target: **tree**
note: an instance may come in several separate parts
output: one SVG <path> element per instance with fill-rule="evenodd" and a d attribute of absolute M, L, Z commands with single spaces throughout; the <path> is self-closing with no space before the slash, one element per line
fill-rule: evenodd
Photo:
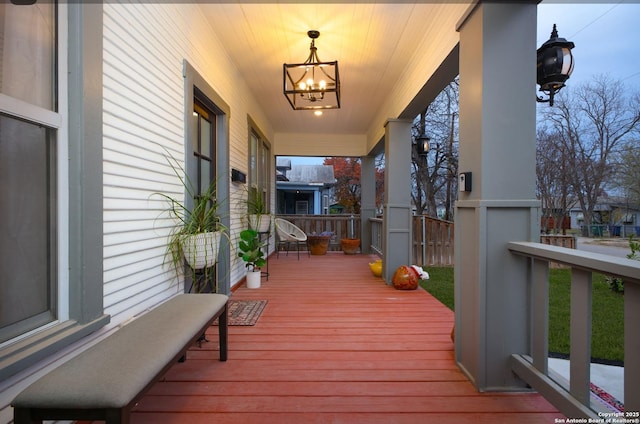
<path fill-rule="evenodd" d="M 537 132 L 536 159 L 536 187 L 537 195 L 542 204 L 543 217 L 542 230 L 546 232 L 553 229 L 557 231 L 561 228 L 563 220 L 568 215 L 570 208 L 574 206 L 575 202 L 570 181 L 567 152 L 560 140 L 560 135 L 556 132 L 550 131 L 545 127 L 540 127 Z"/>
<path fill-rule="evenodd" d="M 628 95 L 622 83 L 603 76 L 596 76 L 592 81 L 576 87 L 575 92 L 565 89 L 557 98 L 556 107 L 545 109 L 543 113 L 549 128 L 558 135 L 558 141 L 565 152 L 566 164 L 570 178 L 569 182 L 583 214 L 588 230 L 594 221 L 594 211 L 599 197 L 614 180 L 614 157 L 631 142 L 632 136 L 640 127 L 640 105 L 638 94 Z"/>
<path fill-rule="evenodd" d="M 360 183 L 361 173 L 361 166 L 359 158 L 340 157 L 328 157 L 324 159 L 324 165 L 332 165 L 334 170 L 334 176 L 336 180 L 334 187 L 335 194 L 337 202 L 345 207 L 347 212 L 358 214 L 360 213 L 361 199 L 361 187 Z"/>
<path fill-rule="evenodd" d="M 635 140 L 631 142 L 629 148 L 624 150 L 621 152 L 618 167 L 618 182 L 626 197 L 632 203 L 640 204 L 640 142 L 637 137 Z"/>
<path fill-rule="evenodd" d="M 419 156 L 415 142 L 412 151 L 412 177 L 413 181 L 412 198 L 418 214 L 437 216 L 438 205 L 444 208 L 444 219 L 453 220 L 453 202 L 456 197 L 457 183 L 458 154 L 457 150 L 458 130 L 457 120 L 458 116 L 459 82 L 457 78 L 447 86 L 436 98 L 413 122 L 412 133 L 414 140 L 423 134 L 427 134 L 430 138 L 430 149 L 426 156 Z"/>

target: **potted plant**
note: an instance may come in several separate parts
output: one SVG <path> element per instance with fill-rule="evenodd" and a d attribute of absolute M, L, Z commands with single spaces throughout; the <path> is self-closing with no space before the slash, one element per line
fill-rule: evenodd
<path fill-rule="evenodd" d="M 160 192 L 153 193 L 163 198 L 168 204 L 165 212 L 179 224 L 171 230 L 167 247 L 167 255 L 177 273 L 181 271 L 185 260 L 192 271 L 192 280 L 196 282 L 196 270 L 204 270 L 204 282 L 209 281 L 211 269 L 217 262 L 220 241 L 226 230 L 220 219 L 218 212 L 219 203 L 216 198 L 216 182 L 212 181 L 204 192 L 197 194 L 194 186 L 186 175 L 183 168 L 174 158 L 170 157 L 168 160 L 174 172 L 178 177 L 185 191 L 185 200 L 179 199 Z M 187 203 L 186 199 L 192 199 L 192 203 Z M 201 291 L 201 287 L 196 287 L 196 291 Z"/>
<path fill-rule="evenodd" d="M 247 274 L 246 278 L 247 284 L 247 288 L 260 288 L 260 283 L 261 273 L 260 268 L 264 266 L 266 262 L 262 248 L 265 244 L 260 241 L 258 232 L 256 230 L 249 228 L 240 232 L 240 240 L 238 244 L 238 256 L 246 262 Z"/>
<path fill-rule="evenodd" d="M 307 236 L 307 240 L 309 248 L 311 255 L 325 255 L 328 249 L 331 237 L 333 236 L 333 232 L 327 231 L 317 234 L 313 233 Z"/>
<path fill-rule="evenodd" d="M 265 200 L 259 191 L 254 186 L 248 190 L 247 197 L 247 223 L 250 228 L 255 230 L 260 233 L 265 233 L 269 232 L 271 223 L 271 216 L 269 213 Z"/>
<path fill-rule="evenodd" d="M 360 247 L 360 239 L 355 237 L 355 218 L 353 213 L 349 219 L 349 225 L 348 238 L 341 238 L 341 247 L 344 253 L 348 255 L 352 255 L 357 253 Z"/>

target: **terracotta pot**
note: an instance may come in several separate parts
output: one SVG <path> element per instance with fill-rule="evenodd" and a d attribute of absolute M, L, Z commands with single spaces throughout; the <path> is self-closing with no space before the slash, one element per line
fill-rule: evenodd
<path fill-rule="evenodd" d="M 416 271 L 412 267 L 406 266 L 399 266 L 393 275 L 392 282 L 395 288 L 401 290 L 413 290 L 417 289 L 419 281 L 419 277 Z"/>
<path fill-rule="evenodd" d="M 331 236 L 326 236 L 312 235 L 307 237 L 308 244 L 310 251 L 310 255 L 325 255 L 327 251 L 329 244 Z"/>
<path fill-rule="evenodd" d="M 346 239 L 341 239 L 341 245 L 342 249 L 345 254 L 350 255 L 357 254 L 359 250 L 360 243 L 360 239 L 352 239 L 344 238 Z"/>

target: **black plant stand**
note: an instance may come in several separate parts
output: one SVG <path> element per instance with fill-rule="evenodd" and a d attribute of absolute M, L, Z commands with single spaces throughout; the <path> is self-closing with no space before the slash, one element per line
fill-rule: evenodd
<path fill-rule="evenodd" d="M 215 269 L 216 265 L 208 268 L 193 270 L 187 274 L 189 280 L 184 282 L 190 284 L 189 288 L 187 291 L 185 286 L 186 293 L 215 293 L 215 279 L 216 271 Z M 192 269 L 187 265 L 185 265 L 190 270 Z"/>
<path fill-rule="evenodd" d="M 269 280 L 269 258 L 270 236 L 270 230 L 268 231 L 262 232 L 258 232 L 260 242 L 262 242 L 263 236 L 266 236 L 266 242 L 267 240 L 265 257 L 266 265 L 266 270 L 261 273 L 262 276 L 265 276 L 267 281 Z"/>

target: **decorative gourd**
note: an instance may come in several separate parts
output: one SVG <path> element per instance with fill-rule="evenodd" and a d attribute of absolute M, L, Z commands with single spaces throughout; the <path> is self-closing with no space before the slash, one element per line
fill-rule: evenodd
<path fill-rule="evenodd" d="M 395 288 L 399 290 L 413 290 L 417 289 L 419 281 L 419 276 L 417 272 L 411 267 L 407 266 L 399 266 L 393 275 L 392 282 Z"/>
<path fill-rule="evenodd" d="M 382 275 L 382 261 L 383 260 L 379 259 L 374 262 L 370 263 L 369 262 L 369 266 L 371 271 L 375 277 L 381 277 Z"/>

